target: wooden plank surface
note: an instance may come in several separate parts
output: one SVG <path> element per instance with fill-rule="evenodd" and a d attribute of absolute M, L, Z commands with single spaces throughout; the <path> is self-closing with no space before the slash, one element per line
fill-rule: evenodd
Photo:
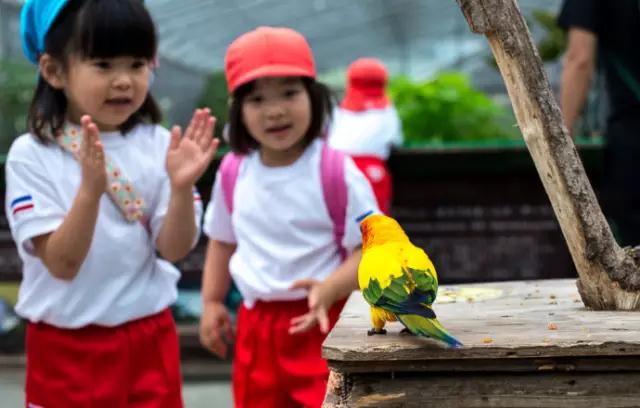
<path fill-rule="evenodd" d="M 556 373 L 515 375 L 511 374 L 489 373 L 481 376 L 460 374 L 452 375 L 409 375 L 402 377 L 367 375 L 355 376 L 348 380 L 345 388 L 341 392 L 333 393 L 332 382 L 345 380 L 334 376 L 330 381 L 330 389 L 322 408 L 367 407 L 383 408 L 400 407 L 436 407 L 440 408 L 475 407 L 528 407 L 573 407 L 577 408 L 590 407 L 640 407 L 640 373 L 634 373 L 609 373 L 605 375 L 595 375 L 584 373 Z"/>
<path fill-rule="evenodd" d="M 335 367 L 357 371 L 359 367 L 372 367 L 385 361 L 391 366 L 398 361 L 397 370 L 408 360 L 417 365 L 420 360 L 424 366 L 435 360 L 455 360 L 461 364 L 470 359 L 527 359 L 604 356 L 640 356 L 640 312 L 600 311 L 587 310 L 582 303 L 576 289 L 574 279 L 453 285 L 441 287 L 434 308 L 439 319 L 465 346 L 459 349 L 446 349 L 440 344 L 430 339 L 398 334 L 402 327 L 399 323 L 388 324 L 388 335 L 366 336 L 370 325 L 368 306 L 359 292 L 353 292 L 337 324 L 323 345 L 323 356 Z"/>

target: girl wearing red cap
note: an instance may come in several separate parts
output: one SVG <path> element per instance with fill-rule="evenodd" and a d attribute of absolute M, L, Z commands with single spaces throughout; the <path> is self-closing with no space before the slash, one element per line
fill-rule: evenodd
<path fill-rule="evenodd" d="M 216 151 L 217 141 L 212 140 L 213 119 L 206 110 L 199 110 L 183 136 L 177 127 L 170 132 L 158 125 L 161 115 L 148 89 L 157 42 L 155 28 L 151 17 L 140 0 L 27 0 L 22 9 L 21 33 L 26 56 L 39 67 L 39 76 L 28 117 L 29 133 L 15 139 L 6 160 L 6 214 L 24 268 L 16 311 L 28 321 L 26 332 L 26 407 L 58 408 L 182 407 L 179 349 L 176 329 L 169 307 L 177 297 L 178 269 L 170 263 L 186 255 L 198 239 L 202 206 L 193 185 L 206 169 Z"/>
<path fill-rule="evenodd" d="M 344 99 L 339 107 L 335 109 L 329 133 L 329 142 L 332 147 L 350 154 L 356 165 L 368 179 L 372 186 L 380 209 L 387 214 L 390 210 L 392 191 L 392 180 L 386 164 L 391 148 L 402 144 L 402 134 L 400 121 L 397 113 L 386 94 L 387 74 L 386 68 L 379 60 L 371 58 L 362 58 L 355 61 L 349 66 L 347 74 L 347 86 Z"/>
<path fill-rule="evenodd" d="M 262 27 L 241 36 L 230 45 L 225 58 L 226 75 L 232 99 L 230 110 L 229 137 L 233 153 L 223 159 L 213 189 L 213 199 L 206 210 L 204 230 L 210 239 L 204 268 L 203 285 L 204 308 L 200 332 L 202 345 L 221 357 L 226 356 L 233 333 L 230 318 L 223 301 L 232 277 L 243 297 L 243 304 L 239 311 L 235 339 L 233 381 L 234 400 L 237 407 L 320 407 L 325 394 L 328 372 L 327 363 L 321 358 L 321 344 L 337 318 L 344 299 L 356 288 L 361 239 L 357 218 L 377 210 L 371 187 L 349 157 L 328 148 L 320 136 L 331 107 L 328 89 L 317 81 L 313 56 L 305 38 L 291 29 Z"/>

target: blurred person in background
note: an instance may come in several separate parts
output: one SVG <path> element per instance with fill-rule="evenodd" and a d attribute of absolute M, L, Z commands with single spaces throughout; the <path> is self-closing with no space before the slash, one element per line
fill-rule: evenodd
<path fill-rule="evenodd" d="M 368 179 L 374 191 L 380 210 L 389 215 L 392 195 L 392 179 L 386 163 L 389 157 L 392 147 L 401 145 L 403 138 L 399 117 L 385 90 L 388 78 L 387 70 L 380 60 L 372 58 L 362 58 L 353 62 L 349 67 L 347 73 L 347 86 L 344 98 L 339 106 L 335 110 L 329 132 L 329 146 L 351 155 L 356 165 Z"/>
<path fill-rule="evenodd" d="M 640 165 L 636 161 L 640 156 L 640 55 L 636 41 L 640 38 L 640 2 L 636 0 L 565 0 L 558 19 L 559 25 L 568 31 L 568 43 L 561 83 L 561 108 L 568 131 L 574 137 L 576 122 L 584 106 L 596 66 L 604 71 L 610 104 L 605 134 L 605 154 L 603 188 L 603 204 L 606 214 L 621 245 L 636 245 L 640 243 L 640 191 L 638 187 L 640 176 Z"/>

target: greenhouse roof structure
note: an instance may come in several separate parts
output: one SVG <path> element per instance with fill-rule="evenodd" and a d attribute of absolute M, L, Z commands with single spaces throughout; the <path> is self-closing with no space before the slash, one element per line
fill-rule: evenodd
<path fill-rule="evenodd" d="M 487 53 L 488 47 L 483 37 L 471 33 L 457 3 L 453 0 L 186 0 L 149 0 L 147 4 L 156 20 L 161 39 L 160 49 L 162 57 L 204 72 L 222 69 L 225 47 L 241 33 L 261 25 L 288 26 L 302 32 L 308 39 L 314 51 L 319 72 L 342 70 L 354 59 L 363 56 L 373 56 L 382 59 L 393 73 L 402 73 L 417 77 L 425 77 L 447 66 L 472 72 L 478 64 L 486 64 L 475 57 Z M 535 8 L 556 12 L 560 4 L 560 0 L 521 0 L 523 13 L 528 14 Z"/>

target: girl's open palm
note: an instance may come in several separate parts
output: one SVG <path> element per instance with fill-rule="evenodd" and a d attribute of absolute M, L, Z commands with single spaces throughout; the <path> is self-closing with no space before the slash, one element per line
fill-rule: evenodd
<path fill-rule="evenodd" d="M 81 167 L 82 183 L 86 191 L 90 192 L 92 196 L 99 197 L 106 189 L 107 179 L 105 167 L 105 160 L 104 149 L 99 136 L 99 130 L 88 114 L 81 117 L 81 123 L 82 141 L 77 152 L 77 158 Z"/>
<path fill-rule="evenodd" d="M 196 109 L 188 127 L 182 136 L 180 126 L 173 127 L 171 134 L 171 140 L 166 159 L 166 168 L 173 187 L 177 189 L 190 188 L 204 173 L 214 156 L 219 143 L 218 139 L 212 137 L 216 119 L 210 115 L 209 109 Z"/>
<path fill-rule="evenodd" d="M 329 332 L 330 327 L 329 310 L 334 302 L 330 292 L 321 282 L 314 279 L 304 279 L 296 281 L 292 286 L 292 289 L 304 289 L 308 291 L 308 300 L 309 312 L 305 314 L 292 318 L 289 330 L 289 334 L 296 334 L 306 332 L 316 325 L 320 325 L 320 331 L 325 334 Z"/>

